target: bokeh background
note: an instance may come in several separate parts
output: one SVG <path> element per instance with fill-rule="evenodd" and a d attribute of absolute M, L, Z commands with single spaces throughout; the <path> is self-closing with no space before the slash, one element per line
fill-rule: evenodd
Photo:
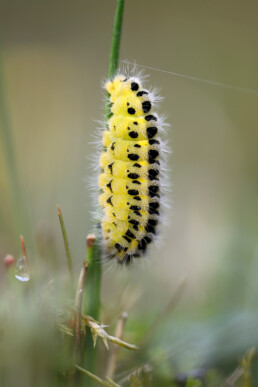
<path fill-rule="evenodd" d="M 148 257 L 133 267 L 122 269 L 113 265 L 103 267 L 102 301 L 112 325 L 114 311 L 125 309 L 129 311 L 128 329 L 137 322 L 144 329 L 156 319 L 169 301 L 185 276 L 187 282 L 182 298 L 153 340 L 158 348 L 170 350 L 179 343 L 184 343 L 176 363 L 179 371 L 186 371 L 204 364 L 222 364 L 230 373 L 237 365 L 237 359 L 251 346 L 255 346 L 258 340 L 257 324 L 258 226 L 258 47 L 258 6 L 256 1 L 216 1 L 126 0 L 120 59 L 153 68 L 143 70 L 149 76 L 145 85 L 158 87 L 164 99 L 159 108 L 171 125 L 164 136 L 173 152 L 168 158 L 168 174 L 172 187 L 168 195 L 171 206 L 167 213 L 168 225 L 163 228 L 160 245 L 152 248 Z M 66 272 L 65 255 L 55 204 L 60 204 L 65 220 L 75 267 L 78 272 L 85 255 L 85 236 L 93 230 L 94 220 L 91 213 L 93 208 L 90 190 L 91 165 L 96 152 L 93 144 L 98 125 L 96 121 L 103 118 L 103 85 L 107 72 L 115 0 L 36 1 L 0 0 L 2 102 L 6 105 L 12 134 L 19 186 L 12 185 L 6 155 L 6 146 L 1 135 L 0 170 L 0 259 L 8 253 L 20 258 L 19 235 L 24 234 L 32 266 L 40 264 L 43 271 L 50 274 L 54 267 Z M 236 86 L 254 91 L 235 90 L 214 83 Z M 214 85 L 185 77 L 190 76 L 213 81 Z M 2 134 L 4 124 L 2 115 L 0 122 Z M 0 281 L 3 276 L 3 265 L 0 271 Z"/>

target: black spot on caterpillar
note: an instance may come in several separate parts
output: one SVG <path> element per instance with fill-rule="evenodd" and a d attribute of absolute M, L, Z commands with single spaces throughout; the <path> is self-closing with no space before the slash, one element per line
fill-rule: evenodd
<path fill-rule="evenodd" d="M 151 169 L 149 169 L 148 173 L 148 177 L 150 181 L 157 180 L 158 180 L 157 176 L 159 175 L 159 170 Z"/>
<path fill-rule="evenodd" d="M 156 150 L 151 149 L 151 150 L 148 151 L 148 159 L 149 163 L 153 163 L 153 162 L 157 157 L 158 155 L 159 157 L 159 152 Z"/>
<path fill-rule="evenodd" d="M 131 243 L 131 239 L 125 235 L 121 236 L 129 243 Z"/>
<path fill-rule="evenodd" d="M 147 246 L 147 244 L 148 244 L 153 240 L 147 236 L 141 240 L 139 244 L 139 250 L 141 250 L 145 251 Z"/>
<path fill-rule="evenodd" d="M 149 192 L 149 196 L 152 198 L 158 196 L 157 194 L 159 191 L 159 187 L 157 186 L 151 185 L 153 186 L 149 186 L 148 190 Z"/>
<path fill-rule="evenodd" d="M 148 127 L 147 130 L 147 135 L 149 139 L 150 139 L 156 135 L 157 133 L 157 127 Z"/>
<path fill-rule="evenodd" d="M 136 220 L 132 219 L 128 222 L 130 223 L 137 226 L 139 225 L 139 222 Z"/>
<path fill-rule="evenodd" d="M 150 111 L 151 107 L 151 103 L 148 101 L 144 101 L 142 104 L 142 108 L 144 113 L 148 113 Z"/>
<path fill-rule="evenodd" d="M 140 175 L 136 173 L 130 173 L 126 176 L 128 176 L 128 178 L 132 179 L 136 179 L 140 177 Z"/>
<path fill-rule="evenodd" d="M 134 139 L 138 137 L 138 133 L 134 131 L 130 131 L 132 132 L 129 132 L 129 136 L 132 138 L 134 138 Z"/>
<path fill-rule="evenodd" d="M 112 193 L 113 193 L 111 185 L 112 181 L 112 179 L 107 185 L 107 186 L 110 190 Z"/>
<path fill-rule="evenodd" d="M 159 212 L 157 210 L 159 207 L 159 203 L 157 202 L 153 202 L 149 203 L 149 210 L 148 208 L 149 214 L 154 215 L 159 215 Z"/>
<path fill-rule="evenodd" d="M 117 243 L 116 243 L 114 247 L 120 252 L 121 251 L 126 251 L 129 249 L 126 247 L 124 247 Z"/>
<path fill-rule="evenodd" d="M 132 196 L 139 195 L 139 191 L 138 190 L 130 189 L 132 190 L 128 190 L 128 194 Z"/>
<path fill-rule="evenodd" d="M 145 120 L 147 121 L 151 121 L 152 120 L 157 121 L 157 118 L 155 116 L 151 115 L 147 115 L 146 117 L 145 115 Z"/>
<path fill-rule="evenodd" d="M 147 226 L 145 228 L 148 233 L 155 234 L 156 233 L 155 228 L 155 227 L 151 225 L 148 223 L 147 222 Z"/>
<path fill-rule="evenodd" d="M 128 229 L 126 232 L 126 234 L 128 237 L 132 239 L 136 239 L 136 236 Z"/>
<path fill-rule="evenodd" d="M 108 165 L 108 168 L 110 169 L 111 175 L 112 173 L 112 167 L 114 163 L 112 163 Z"/>
<path fill-rule="evenodd" d="M 110 204 L 111 204 L 112 207 L 113 205 L 111 199 L 113 197 L 109 197 L 106 202 Z"/>
<path fill-rule="evenodd" d="M 140 157 L 136 154 L 128 154 L 128 156 L 127 156 L 130 160 L 135 161 L 139 159 Z"/>
<path fill-rule="evenodd" d="M 144 95 L 144 94 L 148 94 L 148 92 L 146 91 L 139 91 L 137 94 L 138 97 L 140 97 Z"/>
<path fill-rule="evenodd" d="M 152 145 L 157 144 L 158 145 L 161 143 L 159 141 L 155 139 L 151 139 L 150 141 L 149 139 L 149 144 Z"/>
<path fill-rule="evenodd" d="M 133 91 L 137 91 L 139 89 L 139 85 L 135 82 L 132 82 L 131 85 L 131 90 Z"/>
<path fill-rule="evenodd" d="M 133 206 L 130 207 L 131 210 L 137 211 L 141 210 L 141 207 L 133 205 Z"/>
<path fill-rule="evenodd" d="M 130 115 L 134 115 L 135 113 L 135 109 L 130 107 L 129 109 L 128 107 L 128 112 Z"/>

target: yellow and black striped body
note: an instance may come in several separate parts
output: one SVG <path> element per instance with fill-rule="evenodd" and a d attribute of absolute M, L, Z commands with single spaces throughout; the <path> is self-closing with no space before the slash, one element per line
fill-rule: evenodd
<path fill-rule="evenodd" d="M 159 157 L 160 153 L 160 143 L 157 138 L 158 130 L 158 117 L 152 113 L 152 99 L 150 93 L 142 88 L 139 79 L 129 78 L 121 75 L 106 84 L 106 89 L 110 95 L 111 109 L 112 114 L 108 122 L 108 126 L 103 135 L 103 145 L 105 149 L 101 155 L 100 164 L 102 171 L 99 177 L 99 186 L 101 190 L 99 200 L 104 212 L 101 224 L 103 241 L 108 256 L 117 258 L 120 263 L 129 263 L 131 259 L 142 255 L 148 245 L 153 239 L 159 219 L 160 195 L 159 177 L 160 167 Z"/>

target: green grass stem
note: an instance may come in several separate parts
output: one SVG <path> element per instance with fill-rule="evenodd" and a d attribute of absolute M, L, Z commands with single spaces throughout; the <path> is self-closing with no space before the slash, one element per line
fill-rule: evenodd
<path fill-rule="evenodd" d="M 99 245 L 95 240 L 95 236 L 89 235 L 87 239 L 87 256 L 86 258 L 89 264 L 89 274 L 87 282 L 87 298 L 85 311 L 87 315 L 89 315 L 96 320 L 100 319 L 99 318 L 101 282 L 101 253 Z M 113 26 L 108 72 L 108 78 L 112 79 L 117 71 L 119 59 L 119 54 L 121 35 L 123 18 L 124 0 L 117 0 Z M 96 350 L 93 346 L 93 342 L 89 328 L 86 329 L 85 351 L 85 363 L 87 367 L 91 372 L 95 373 L 96 369 Z M 110 115 L 110 105 L 107 98 L 104 114 L 104 119 L 107 120 Z M 85 385 L 85 386 L 90 387 L 92 384 L 89 379 Z"/>
<path fill-rule="evenodd" d="M 111 79 L 113 78 L 117 70 L 118 66 L 119 56 L 120 44 L 122 28 L 123 18 L 124 4 L 124 0 L 117 0 L 117 2 L 114 20 L 113 28 L 111 45 L 109 61 L 108 78 Z"/>
<path fill-rule="evenodd" d="M 89 273 L 86 287 L 85 308 L 85 314 L 89 315 L 95 319 L 95 320 L 99 320 L 100 302 L 101 280 L 101 260 L 100 262 L 101 254 L 100 249 L 96 242 L 96 238 L 94 234 L 89 234 L 87 237 L 87 243 L 86 260 L 89 266 L 88 267 Z M 86 326 L 86 331 L 84 359 L 84 363 L 91 372 L 95 372 L 96 364 L 96 359 L 97 353 L 94 347 L 93 341 L 90 329 Z M 88 387 L 92 386 L 92 380 L 87 380 L 87 384 L 85 380 L 84 385 Z"/>
<path fill-rule="evenodd" d="M 22 216 L 21 212 L 22 208 L 21 192 L 16 160 L 13 142 L 12 130 L 10 116 L 8 106 L 6 99 L 5 86 L 4 76 L 2 46 L 0 41 L 0 138 L 2 142 L 2 150 L 4 158 L 4 162 L 6 167 L 7 175 L 9 186 L 9 194 L 11 206 L 11 211 L 14 229 L 17 235 L 25 231 L 22 228 Z M 13 240 L 19 240 L 16 236 Z M 18 241 L 17 244 L 18 247 Z"/>
<path fill-rule="evenodd" d="M 116 73 L 118 68 L 119 58 L 120 45 L 122 29 L 123 18 L 124 4 L 124 0 L 117 0 L 115 13 L 113 27 L 111 43 L 108 72 L 108 78 L 113 79 Z M 110 108 L 110 104 L 108 100 L 109 96 L 107 92 L 107 100 L 105 106 L 104 116 L 106 121 L 111 115 Z"/>
<path fill-rule="evenodd" d="M 108 387 L 120 387 L 119 385 L 114 382 L 114 381 L 109 378 L 108 377 L 106 381 L 100 378 L 87 370 L 86 370 L 81 367 L 77 365 L 75 365 L 75 368 L 86 375 L 92 380 L 90 381 L 94 381 L 96 382 L 100 385 Z"/>
<path fill-rule="evenodd" d="M 94 234 L 89 234 L 87 237 L 87 246 L 86 259 L 89 264 L 89 271 L 90 275 L 89 275 L 87 292 L 88 296 L 87 310 L 87 314 L 94 318 L 95 320 L 99 320 L 100 301 L 101 281 L 101 266 L 100 257 L 101 255 L 99 246 L 96 243 L 96 238 Z"/>
<path fill-rule="evenodd" d="M 34 256 L 35 257 L 36 246 L 34 236 L 34 231 L 32 227 L 32 213 L 25 194 L 26 182 L 24 183 L 19 172 L 16 153 L 13 138 L 13 130 L 10 112 L 6 95 L 6 87 L 4 73 L 3 48 L 0 36 L 0 139 L 1 145 L 0 150 L 3 155 L 4 168 L 6 169 L 6 173 L 8 185 L 10 209 L 10 214 L 12 227 L 12 231 L 14 235 L 13 244 L 15 244 L 18 252 L 19 250 L 19 240 L 18 236 L 21 234 L 25 235 L 27 241 L 28 241 Z"/>
<path fill-rule="evenodd" d="M 71 279 L 72 281 L 73 279 L 73 271 L 72 260 L 69 245 L 68 239 L 65 227 L 62 213 L 59 205 L 57 203 L 57 207 L 58 215 L 59 219 L 63 237 L 64 241 L 65 248 L 67 259 L 69 271 Z"/>

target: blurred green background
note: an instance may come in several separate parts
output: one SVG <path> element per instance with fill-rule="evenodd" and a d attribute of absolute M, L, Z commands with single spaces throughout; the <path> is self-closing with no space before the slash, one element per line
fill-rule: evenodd
<path fill-rule="evenodd" d="M 232 363 L 236 365 L 239 356 L 258 341 L 257 327 L 258 221 L 258 45 L 258 1 L 216 1 L 126 0 L 120 59 L 151 67 L 158 70 L 145 69 L 145 74 L 150 75 L 145 85 L 158 87 L 164 99 L 160 107 L 171 126 L 163 137 L 168 140 L 173 153 L 168 160 L 172 190 L 168 195 L 172 206 L 167 212 L 168 226 L 163 227 L 161 244 L 152 248 L 148 257 L 134 266 L 122 270 L 115 265 L 104 267 L 102 300 L 112 319 L 112 310 L 130 309 L 128 327 L 135 319 L 146 327 L 155 319 L 174 293 L 182 277 L 186 275 L 187 285 L 182 298 L 168 321 L 162 327 L 157 345 L 167 349 L 184 339 L 188 344 L 184 350 L 185 370 L 202 365 L 205 361 L 231 363 L 228 354 L 235 353 Z M 54 256 L 60 270 L 66 271 L 64 249 L 56 211 L 56 202 L 61 205 L 77 273 L 85 254 L 85 236 L 93 229 L 94 219 L 90 212 L 94 210 L 90 192 L 91 165 L 96 151 L 92 143 L 98 126 L 95 120 L 103 120 L 103 82 L 106 78 L 115 0 L 35 1 L 0 1 L 0 26 L 5 103 L 8 107 L 21 193 L 19 214 L 14 214 L 10 182 L 3 141 L 0 150 L 0 259 L 8 253 L 20 258 L 19 235 L 23 234 L 27 244 L 31 265 L 41 262 L 44 272 L 52 271 Z M 255 90 L 256 94 L 234 90 L 176 76 L 159 70 L 164 70 Z M 127 295 L 125 305 L 120 305 L 121 295 L 125 292 L 138 300 L 132 303 Z M 0 272 L 0 281 L 3 275 L 3 265 Z"/>

